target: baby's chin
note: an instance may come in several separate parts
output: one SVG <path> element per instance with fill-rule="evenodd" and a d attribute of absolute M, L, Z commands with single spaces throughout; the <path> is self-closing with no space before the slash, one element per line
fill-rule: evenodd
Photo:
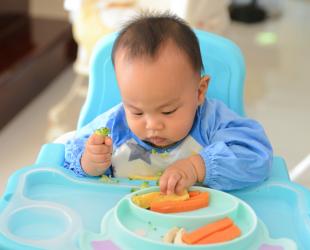
<path fill-rule="evenodd" d="M 156 144 L 149 141 L 143 141 L 145 142 L 153 147 L 163 149 L 168 148 L 176 144 L 176 142 L 169 142 L 160 144 Z"/>

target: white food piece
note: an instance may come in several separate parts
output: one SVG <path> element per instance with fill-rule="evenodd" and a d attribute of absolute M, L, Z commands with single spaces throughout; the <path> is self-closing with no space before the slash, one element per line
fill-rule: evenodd
<path fill-rule="evenodd" d="M 179 228 L 178 227 L 174 227 L 170 229 L 164 236 L 163 241 L 166 243 L 173 243 L 177 233 L 179 230 Z"/>
<path fill-rule="evenodd" d="M 182 241 L 182 237 L 185 232 L 184 228 L 180 228 L 182 229 L 179 229 L 175 236 L 174 241 L 173 243 L 176 244 L 186 244 Z"/>

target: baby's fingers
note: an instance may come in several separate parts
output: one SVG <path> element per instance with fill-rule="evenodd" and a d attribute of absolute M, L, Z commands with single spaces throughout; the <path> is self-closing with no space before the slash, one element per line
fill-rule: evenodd
<path fill-rule="evenodd" d="M 181 179 L 181 175 L 177 172 L 173 172 L 172 174 L 171 172 L 169 173 L 165 175 L 165 174 L 161 177 L 160 182 L 160 190 L 162 193 L 171 194 L 176 193 L 176 188 L 177 184 L 180 180 Z"/>
<path fill-rule="evenodd" d="M 111 154 L 91 154 L 89 155 L 91 160 L 91 161 L 97 164 L 103 163 L 107 163 L 107 162 L 111 161 Z"/>
<path fill-rule="evenodd" d="M 94 133 L 94 134 L 91 135 L 88 140 L 88 144 L 93 145 L 97 145 L 104 144 L 105 140 L 105 136 L 99 135 Z"/>
<path fill-rule="evenodd" d="M 181 179 L 181 175 L 177 172 L 173 173 L 172 173 L 169 177 L 167 185 L 167 193 L 168 195 L 176 193 L 176 188 L 178 183 Z"/>
<path fill-rule="evenodd" d="M 167 190 L 167 185 L 169 177 L 166 173 L 166 176 L 164 173 L 160 178 L 159 182 L 160 192 L 166 194 Z"/>
<path fill-rule="evenodd" d="M 104 143 L 106 144 L 104 145 L 111 146 L 112 146 L 112 139 L 108 136 L 106 136 L 105 139 Z"/>
<path fill-rule="evenodd" d="M 87 149 L 90 153 L 95 154 L 112 154 L 113 149 L 111 145 L 101 144 L 100 145 L 88 144 L 87 147 Z"/>
<path fill-rule="evenodd" d="M 180 195 L 183 194 L 184 190 L 189 186 L 187 185 L 186 184 L 186 183 L 184 179 L 180 179 L 182 180 L 179 180 L 176 186 L 175 190 L 176 194 Z"/>

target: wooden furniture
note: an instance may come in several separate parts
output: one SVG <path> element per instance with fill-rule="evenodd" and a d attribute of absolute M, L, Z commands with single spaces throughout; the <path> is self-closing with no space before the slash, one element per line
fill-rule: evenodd
<path fill-rule="evenodd" d="M 38 94 L 68 65 L 75 59 L 76 51 L 76 45 L 72 37 L 71 26 L 69 22 L 60 20 L 38 18 L 34 18 L 28 15 L 28 1 L 24 0 L 0 0 L 1 9 L 0 12 L 0 129 L 28 103 Z"/>

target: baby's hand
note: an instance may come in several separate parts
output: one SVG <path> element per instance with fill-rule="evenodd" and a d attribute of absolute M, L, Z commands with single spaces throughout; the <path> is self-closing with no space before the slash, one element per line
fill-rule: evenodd
<path fill-rule="evenodd" d="M 84 171 L 88 174 L 93 176 L 97 176 L 102 175 L 111 164 L 112 146 L 112 139 L 108 136 L 100 135 L 95 133 L 90 136 L 86 143 L 85 150 L 82 156 L 81 160 L 81 164 Z"/>
<path fill-rule="evenodd" d="M 201 157 L 196 155 L 175 162 L 166 169 L 160 179 L 159 185 L 161 193 L 171 194 L 175 193 L 180 194 L 187 188 L 193 185 L 197 182 L 203 180 L 205 173 L 205 168 L 204 163 Z"/>

